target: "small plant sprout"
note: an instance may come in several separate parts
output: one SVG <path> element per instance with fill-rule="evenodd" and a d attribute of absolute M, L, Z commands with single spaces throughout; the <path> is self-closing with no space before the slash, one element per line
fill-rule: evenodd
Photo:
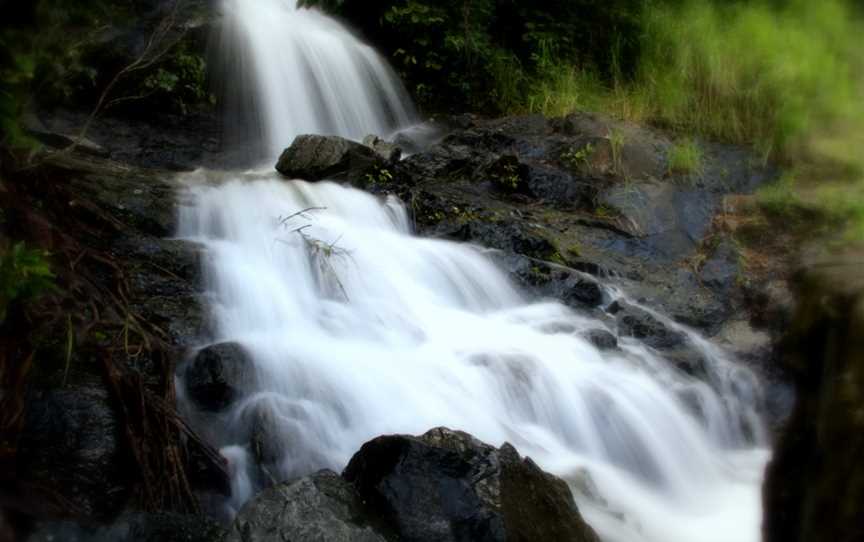
<path fill-rule="evenodd" d="M 387 168 L 378 166 L 372 171 L 364 176 L 368 186 L 379 187 L 385 186 L 391 183 L 393 179 L 393 175 Z"/>
<path fill-rule="evenodd" d="M 591 158 L 595 151 L 595 146 L 590 142 L 578 149 L 574 147 L 563 153 L 561 156 L 562 161 L 572 170 L 578 170 L 582 169 L 590 171 L 592 169 Z"/>
<path fill-rule="evenodd" d="M 623 161 L 623 154 L 625 142 L 625 137 L 622 131 L 616 128 L 614 128 L 609 131 L 608 138 L 611 148 L 613 172 L 618 175 L 625 176 Z"/>

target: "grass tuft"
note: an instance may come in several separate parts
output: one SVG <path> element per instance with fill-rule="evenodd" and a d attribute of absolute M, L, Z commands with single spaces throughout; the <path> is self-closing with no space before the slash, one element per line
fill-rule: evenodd
<path fill-rule="evenodd" d="M 682 174 L 686 175 L 697 174 L 702 171 L 703 154 L 701 148 L 695 140 L 691 138 L 685 138 L 673 145 L 670 149 L 668 155 L 668 169 L 670 174 Z"/>

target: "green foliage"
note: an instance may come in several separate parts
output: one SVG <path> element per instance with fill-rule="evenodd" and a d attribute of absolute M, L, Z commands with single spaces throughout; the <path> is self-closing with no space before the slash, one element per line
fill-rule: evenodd
<path fill-rule="evenodd" d="M 553 66 L 574 62 L 581 66 L 606 66 L 612 49 L 618 50 L 623 58 L 632 58 L 642 0 L 536 0 L 530 3 L 498 0 L 305 0 L 301 4 L 334 11 L 350 20 L 389 55 L 400 74 L 421 105 L 438 109 L 455 107 L 497 112 L 521 108 L 533 79 Z"/>
<path fill-rule="evenodd" d="M 391 184 L 393 180 L 393 175 L 387 167 L 377 166 L 370 172 L 365 175 L 365 179 L 367 187 L 385 188 Z"/>
<path fill-rule="evenodd" d="M 405 0 L 388 7 L 382 18 L 382 24 L 400 45 L 393 50 L 392 58 L 403 79 L 413 82 L 414 95 L 423 103 L 428 104 L 439 101 L 441 81 L 445 84 L 448 95 L 475 108 L 484 109 L 515 102 L 522 71 L 518 59 L 511 53 L 493 43 L 488 26 L 493 19 L 494 2 L 489 0 L 476 2 L 429 2 L 421 0 Z"/>
<path fill-rule="evenodd" d="M 500 165 L 500 173 L 492 179 L 499 187 L 508 192 L 513 192 L 517 190 L 521 182 L 518 163 L 513 163 L 507 162 Z"/>
<path fill-rule="evenodd" d="M 101 0 L 82 3 L 61 2 L 57 0 L 43 0 L 5 7 L 4 19 L 8 17 L 7 25 L 0 28 L 0 133 L 0 142 L 13 147 L 30 147 L 35 143 L 25 135 L 19 119 L 35 95 L 53 102 L 68 99 L 77 93 L 93 89 L 98 71 L 84 59 L 86 55 L 108 23 L 128 16 L 127 6 L 123 3 Z"/>
<path fill-rule="evenodd" d="M 184 43 L 179 46 L 162 60 L 155 69 L 146 75 L 141 83 L 135 83 L 143 89 L 142 99 L 146 98 L 151 103 L 168 103 L 171 109 L 182 114 L 186 114 L 191 106 L 208 105 L 215 105 L 215 97 L 209 92 L 207 82 L 207 63 L 203 56 L 193 51 Z"/>
<path fill-rule="evenodd" d="M 39 250 L 28 249 L 23 242 L 14 244 L 10 249 L 0 254 L 0 323 L 4 322 L 9 304 L 15 301 L 25 301 L 36 297 L 54 288 L 54 276 L 50 269 L 47 252 Z"/>
<path fill-rule="evenodd" d="M 587 143 L 584 147 L 578 148 L 572 148 L 562 153 L 561 158 L 562 162 L 574 171 L 585 170 L 591 170 L 591 157 L 594 155 L 595 149 L 593 144 Z"/>
<path fill-rule="evenodd" d="M 864 121 L 864 108 L 860 96 L 864 63 L 860 54 L 860 35 L 864 28 L 844 0 L 809 1 L 794 0 L 781 7 L 761 1 L 728 4 L 703 0 L 690 0 L 681 8 L 663 6 L 646 12 L 644 49 L 633 91 L 650 104 L 649 115 L 679 129 L 730 141 L 752 143 L 768 155 L 787 155 L 835 122 L 852 117 Z"/>
<path fill-rule="evenodd" d="M 685 138 L 672 145 L 668 154 L 668 169 L 670 174 L 683 174 L 688 175 L 701 172 L 702 166 L 703 154 L 701 148 L 695 140 L 691 138 Z"/>

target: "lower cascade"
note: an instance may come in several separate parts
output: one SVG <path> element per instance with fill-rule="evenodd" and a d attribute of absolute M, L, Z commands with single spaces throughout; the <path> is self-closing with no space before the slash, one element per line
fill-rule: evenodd
<path fill-rule="evenodd" d="M 683 373 L 637 339 L 620 338 L 618 349 L 601 351 L 585 338 L 587 331 L 610 328 L 605 321 L 578 313 L 555 301 L 528 299 L 495 264 L 495 253 L 476 246 L 416 237 L 403 203 L 328 182 L 285 181 L 268 172 L 219 173 L 200 170 L 187 176 L 188 196 L 181 206 L 180 237 L 202 243 L 213 322 L 213 346 L 235 352 L 222 358 L 223 374 L 232 392 L 207 409 L 187 400 L 189 418 L 230 462 L 233 495 L 225 507 L 231 515 L 260 488 L 325 468 L 341 471 L 364 442 L 383 434 L 421 434 L 438 425 L 465 431 L 497 447 L 506 442 L 570 484 L 584 517 L 605 542 L 756 541 L 760 539 L 760 482 L 769 455 L 760 414 L 761 392 L 755 377 L 701 337 L 663 318 L 707 359 L 707 382 Z M 610 284 L 600 285 L 609 304 L 625 296 Z M 190 383 L 179 382 L 182 396 Z"/>

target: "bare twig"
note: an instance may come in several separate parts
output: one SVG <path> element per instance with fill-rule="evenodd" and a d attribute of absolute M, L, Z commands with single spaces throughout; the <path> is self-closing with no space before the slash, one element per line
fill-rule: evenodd
<path fill-rule="evenodd" d="M 314 211 L 323 211 L 327 209 L 326 207 L 310 207 L 294 213 L 290 215 L 283 218 L 281 216 L 278 220 L 280 226 L 286 226 L 288 222 L 294 218 L 298 217 L 302 217 L 307 219 L 311 219 L 311 217 L 307 216 L 307 213 Z"/>
<path fill-rule="evenodd" d="M 182 0 L 174 0 L 171 8 L 167 15 L 160 21 L 149 38 L 142 52 L 137 58 L 117 72 L 103 90 L 96 104 L 81 129 L 78 136 L 68 147 L 64 148 L 59 152 L 69 152 L 78 146 L 84 138 L 98 115 L 102 112 L 111 93 L 116 85 L 126 76 L 132 73 L 149 68 L 164 57 L 182 38 L 185 32 L 181 32 L 172 40 L 167 40 L 170 31 L 175 28 L 176 18 Z"/>

